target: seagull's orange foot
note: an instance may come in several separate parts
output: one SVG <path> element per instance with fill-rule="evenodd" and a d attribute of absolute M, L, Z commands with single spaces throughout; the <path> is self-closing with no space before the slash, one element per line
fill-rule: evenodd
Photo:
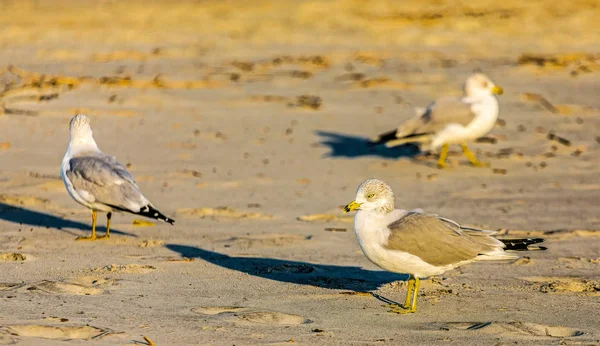
<path fill-rule="evenodd" d="M 416 311 L 416 309 L 414 310 L 411 309 L 410 306 L 406 306 L 397 304 L 386 304 L 388 305 L 383 305 L 390 310 L 387 311 L 391 313 L 401 314 L 405 314 L 412 313 Z"/>
<path fill-rule="evenodd" d="M 490 167 L 490 164 L 485 162 L 481 162 L 481 161 L 476 160 L 474 161 L 470 161 L 471 165 L 475 167 L 480 167 L 485 168 Z"/>
<path fill-rule="evenodd" d="M 77 236 L 76 241 L 96 241 L 94 240 L 99 239 L 101 238 L 97 238 L 94 234 L 94 236 L 84 237 L 78 237 Z"/>

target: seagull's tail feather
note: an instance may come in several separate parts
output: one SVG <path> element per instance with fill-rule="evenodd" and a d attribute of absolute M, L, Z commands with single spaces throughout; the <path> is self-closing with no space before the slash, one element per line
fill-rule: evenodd
<path fill-rule="evenodd" d="M 410 143 L 418 144 L 422 144 L 430 142 L 431 134 L 412 134 L 407 136 L 386 142 L 385 146 L 389 148 Z"/>
<path fill-rule="evenodd" d="M 494 250 L 487 253 L 481 254 L 476 257 L 477 260 L 507 260 L 516 259 L 520 256 L 512 252 L 506 252 L 509 251 L 525 251 L 546 250 L 546 247 L 540 246 L 530 246 L 532 245 L 540 243 L 545 240 L 541 238 L 532 238 L 510 239 L 503 239 L 491 238 L 502 243 L 503 247 L 496 247 Z"/>
<path fill-rule="evenodd" d="M 431 134 L 428 133 L 424 134 L 412 134 L 401 137 L 397 137 L 397 130 L 394 130 L 381 134 L 368 142 L 368 146 L 375 146 L 385 144 L 386 147 L 389 148 L 410 143 L 421 144 L 429 142 Z"/>
<path fill-rule="evenodd" d="M 519 256 L 513 253 L 503 251 L 503 249 L 499 248 L 498 249 L 487 253 L 478 255 L 476 258 L 477 261 L 491 261 L 510 260 L 514 260 L 519 258 Z"/>
<path fill-rule="evenodd" d="M 175 220 L 166 216 L 159 211 L 155 209 L 152 205 L 148 204 L 140 209 L 140 211 L 133 214 L 141 215 L 146 217 L 155 219 L 166 222 L 170 224 L 174 224 Z"/>
<path fill-rule="evenodd" d="M 540 238 L 523 238 L 519 239 L 497 239 L 505 245 L 505 250 L 522 251 L 540 250 L 544 250 L 547 248 L 542 246 L 529 247 L 532 245 L 544 242 L 544 239 Z"/>

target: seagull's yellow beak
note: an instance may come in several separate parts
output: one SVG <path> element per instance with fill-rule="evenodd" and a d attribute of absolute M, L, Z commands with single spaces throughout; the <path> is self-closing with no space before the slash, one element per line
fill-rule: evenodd
<path fill-rule="evenodd" d="M 494 86 L 491 90 L 491 91 L 493 94 L 502 95 L 503 93 L 503 88 L 502 88 L 498 86 Z"/>
<path fill-rule="evenodd" d="M 344 207 L 344 213 L 347 213 L 354 210 L 358 210 L 360 208 L 361 204 L 356 202 L 357 201 L 353 201 Z"/>

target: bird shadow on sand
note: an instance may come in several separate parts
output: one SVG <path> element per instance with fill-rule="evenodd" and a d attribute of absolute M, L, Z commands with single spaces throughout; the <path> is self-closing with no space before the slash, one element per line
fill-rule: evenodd
<path fill-rule="evenodd" d="M 316 134 L 321 137 L 320 144 L 330 148 L 331 152 L 325 155 L 325 157 L 337 157 L 350 158 L 365 157 L 369 156 L 392 159 L 401 158 L 413 158 L 421 154 L 419 147 L 413 144 L 407 144 L 391 148 L 388 148 L 383 145 L 372 145 L 369 139 L 353 135 L 321 131 L 317 131 Z"/>
<path fill-rule="evenodd" d="M 340 289 L 361 292 L 375 290 L 384 284 L 400 280 L 406 280 L 408 275 L 395 274 L 390 272 L 366 270 L 358 267 L 319 264 L 270 258 L 231 256 L 191 246 L 174 244 L 168 244 L 164 246 L 186 258 L 197 258 L 228 269 L 271 280 L 330 289 Z"/>
<path fill-rule="evenodd" d="M 75 229 L 85 231 L 91 233 L 91 224 L 89 224 L 68 220 L 49 214 L 37 211 L 26 209 L 21 207 L 0 202 L 0 220 L 3 220 L 24 225 L 39 227 L 54 228 L 73 235 L 78 235 L 66 229 Z M 111 229 L 111 233 L 135 237 L 138 237 L 136 235 L 114 229 Z M 100 233 L 105 231 L 107 229 L 98 225 L 95 229 Z M 101 217 L 98 220 L 100 224 Z"/>

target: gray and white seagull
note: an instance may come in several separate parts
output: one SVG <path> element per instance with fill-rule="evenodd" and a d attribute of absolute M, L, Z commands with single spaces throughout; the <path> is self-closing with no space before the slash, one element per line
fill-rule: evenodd
<path fill-rule="evenodd" d="M 355 199 L 344 208 L 345 212 L 357 210 L 354 222 L 355 232 L 361 249 L 369 260 L 383 269 L 391 272 L 409 274 L 408 289 L 404 305 L 391 304 L 392 312 L 401 313 L 411 313 L 416 311 L 416 302 L 421 278 L 440 275 L 447 271 L 475 261 L 492 260 L 514 260 L 520 256 L 505 250 L 543 250 L 543 247 L 530 248 L 531 245 L 545 241 L 540 238 L 512 239 L 498 239 L 493 236 L 497 232 L 461 226 L 452 220 L 418 210 L 409 211 L 395 208 L 393 190 L 385 182 L 375 179 L 368 179 L 359 186 Z"/>
<path fill-rule="evenodd" d="M 166 216 L 156 209 L 152 204 L 142 193 L 131 175 L 124 166 L 117 161 L 115 157 L 106 155 L 99 149 L 93 137 L 89 117 L 79 113 L 70 120 L 70 141 L 62 162 L 60 171 L 62 179 L 69 194 L 77 202 L 92 210 L 92 233 L 90 237 L 78 237 L 77 240 L 87 240 L 106 239 L 110 237 L 110 224 L 113 211 L 123 211 L 156 219 L 173 224 L 174 220 Z M 107 212 L 107 223 L 106 234 L 100 237 L 96 236 L 96 226 L 97 212 Z"/>

